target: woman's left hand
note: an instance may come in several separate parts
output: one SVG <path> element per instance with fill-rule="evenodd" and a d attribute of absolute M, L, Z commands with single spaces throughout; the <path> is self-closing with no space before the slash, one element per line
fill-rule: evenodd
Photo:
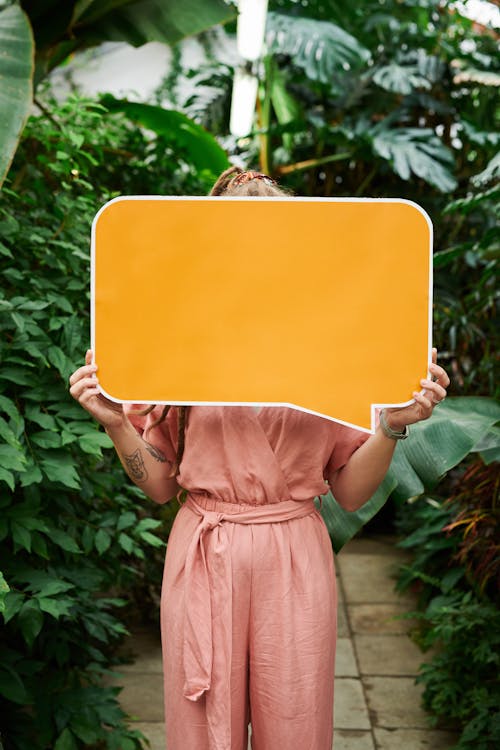
<path fill-rule="evenodd" d="M 432 380 L 428 379 L 421 379 L 421 383 L 423 390 L 418 392 L 416 390 L 413 394 L 415 401 L 409 406 L 397 408 L 388 408 L 384 409 L 387 422 L 390 428 L 396 431 L 403 431 L 406 426 L 429 418 L 432 414 L 434 407 L 446 397 L 446 388 L 450 385 L 450 380 L 445 370 L 437 364 L 437 350 L 433 347 L 432 354 L 432 362 L 429 366 L 429 370 L 432 376 Z"/>

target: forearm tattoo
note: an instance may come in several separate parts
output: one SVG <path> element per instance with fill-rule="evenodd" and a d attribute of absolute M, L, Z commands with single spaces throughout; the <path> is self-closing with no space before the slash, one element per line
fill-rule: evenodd
<path fill-rule="evenodd" d="M 151 456 L 156 460 L 164 464 L 167 460 L 163 452 L 154 446 L 144 441 L 146 449 Z"/>
<path fill-rule="evenodd" d="M 128 474 L 133 481 L 138 483 L 145 482 L 149 476 L 145 466 L 140 449 L 136 449 L 132 454 L 124 455 L 125 466 Z"/>

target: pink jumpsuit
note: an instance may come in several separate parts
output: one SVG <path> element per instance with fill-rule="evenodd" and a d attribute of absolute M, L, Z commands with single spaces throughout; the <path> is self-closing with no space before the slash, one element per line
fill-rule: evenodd
<path fill-rule="evenodd" d="M 311 499 L 328 491 L 324 480 L 344 465 L 354 450 L 362 444 L 368 435 L 322 418 L 288 408 L 266 407 L 257 414 L 251 407 L 194 406 L 190 408 L 185 436 L 185 450 L 178 477 L 179 484 L 188 491 L 188 498 L 178 513 L 168 542 L 161 598 L 161 625 L 164 673 L 167 750 L 246 750 L 248 725 L 251 721 L 253 750 L 331 750 L 333 738 L 333 696 L 336 625 L 336 591 L 332 549 L 327 530 Z M 177 440 L 177 409 L 172 407 L 165 423 L 147 433 L 148 440 L 174 460 Z M 156 411 L 146 418 L 129 417 L 140 432 L 157 415 Z"/>

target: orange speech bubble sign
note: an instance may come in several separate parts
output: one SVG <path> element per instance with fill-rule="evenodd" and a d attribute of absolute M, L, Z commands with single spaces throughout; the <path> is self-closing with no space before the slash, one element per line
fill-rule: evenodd
<path fill-rule="evenodd" d="M 401 200 L 276 198 L 137 197 L 113 199 L 100 210 L 93 223 L 92 282 L 92 345 L 103 392 L 116 402 L 287 405 L 373 432 L 376 406 L 409 404 L 421 378 L 427 375 L 431 343 L 431 267 L 432 228 L 429 218 L 417 204 Z"/>

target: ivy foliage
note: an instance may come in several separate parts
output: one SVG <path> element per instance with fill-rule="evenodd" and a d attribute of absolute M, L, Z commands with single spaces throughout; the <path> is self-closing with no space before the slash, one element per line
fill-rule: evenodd
<path fill-rule="evenodd" d="M 117 699 L 119 688 L 103 686 L 102 678 L 116 662 L 113 650 L 126 631 L 123 609 L 133 588 L 141 585 L 151 560 L 163 555 L 167 530 L 160 519 L 152 517 L 142 492 L 128 485 L 122 470 L 109 448 L 112 442 L 68 393 L 68 375 L 82 363 L 89 337 L 89 229 L 93 217 L 102 204 L 119 193 L 205 193 L 214 176 L 208 171 L 197 173 L 185 151 L 177 150 L 174 158 L 168 139 L 147 137 L 122 114 L 110 114 L 96 102 L 72 98 L 60 106 L 46 100 L 43 116 L 30 118 L 7 181 L 0 210 L 0 263 L 3 282 L 0 303 L 0 542 L 0 598 L 4 624 L 0 638 L 0 708 L 4 746 L 18 750 L 71 750 L 86 747 L 132 750 L 140 746 L 139 731 L 129 729 Z"/>

